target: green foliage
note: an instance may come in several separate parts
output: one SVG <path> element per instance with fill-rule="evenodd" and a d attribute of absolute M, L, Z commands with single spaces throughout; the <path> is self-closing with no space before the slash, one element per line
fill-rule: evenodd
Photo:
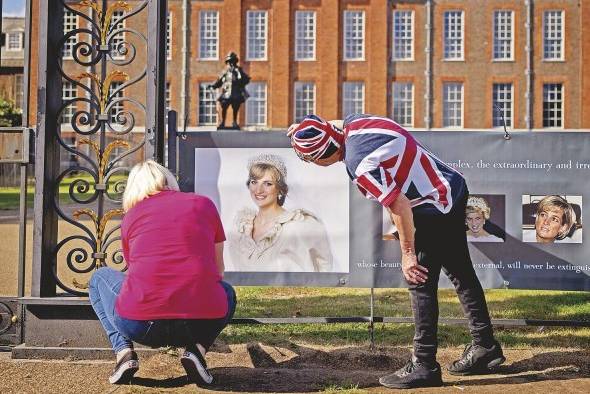
<path fill-rule="evenodd" d="M 5 99 L 0 97 L 0 127 L 7 127 L 22 126 L 22 110 L 16 108 L 13 102 L 5 100 Z"/>

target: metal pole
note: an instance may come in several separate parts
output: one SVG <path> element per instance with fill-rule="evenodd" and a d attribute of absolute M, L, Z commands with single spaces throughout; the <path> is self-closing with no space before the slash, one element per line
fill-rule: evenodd
<path fill-rule="evenodd" d="M 370 348 L 373 349 L 375 344 L 374 341 L 374 289 L 375 288 L 371 287 L 370 292 Z"/>
<path fill-rule="evenodd" d="M 526 127 L 530 132 L 533 127 L 533 59 L 533 0 L 525 0 L 526 12 L 526 20 L 525 24 L 526 32 L 526 44 L 525 48 L 526 56 L 526 68 L 525 72 L 526 78 L 526 90 L 525 94 L 526 102 L 526 112 L 525 117 Z"/>
<path fill-rule="evenodd" d="M 2 0 L 0 0 L 0 34 L 2 31 L 2 14 L 3 4 Z M 1 50 L 0 52 L 0 65 L 1 63 Z"/>
<path fill-rule="evenodd" d="M 159 163 L 163 163 L 165 125 L 165 92 L 166 70 L 166 36 L 167 0 L 150 0 L 148 3 L 148 28 L 147 36 L 148 40 L 147 61 L 147 68 L 146 131 L 147 135 L 144 147 L 144 159 L 153 159 Z"/>
<path fill-rule="evenodd" d="M 28 183 L 28 167 L 32 155 L 29 149 L 33 138 L 33 133 L 28 128 L 30 124 L 29 114 L 30 84 L 30 55 L 31 33 L 31 0 L 27 0 L 25 11 L 25 44 L 23 76 L 22 124 L 25 128 L 22 135 L 23 141 L 23 156 L 24 162 L 20 164 L 20 189 L 19 212 L 19 241 L 18 272 L 17 286 L 18 288 L 18 298 L 25 297 L 26 250 Z M 19 310 L 21 322 L 20 326 L 19 339 L 20 344 L 24 342 L 24 322 L 25 310 L 24 305 L 19 304 Z"/>
<path fill-rule="evenodd" d="M 433 24 L 432 9 L 432 1 L 428 0 L 426 3 L 426 22 L 425 27 L 426 37 L 425 60 L 426 60 L 425 71 L 425 94 L 424 92 L 425 108 L 424 121 L 426 130 L 430 130 L 432 126 L 432 87 L 433 83 L 432 62 L 432 54 L 433 50 L 432 41 Z"/>
<path fill-rule="evenodd" d="M 187 89 L 188 67 L 188 54 L 189 28 L 188 26 L 189 0 L 183 0 L 182 5 L 182 40 L 181 59 L 182 57 L 181 66 L 181 91 L 180 96 L 181 100 L 180 113 L 179 119 L 185 119 L 187 112 Z"/>

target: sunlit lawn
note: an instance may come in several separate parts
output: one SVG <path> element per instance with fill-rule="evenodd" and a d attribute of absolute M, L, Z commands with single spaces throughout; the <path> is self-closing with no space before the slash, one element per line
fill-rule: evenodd
<path fill-rule="evenodd" d="M 59 195 L 60 203 L 75 203 L 75 201 L 70 198 L 70 186 L 74 183 L 72 191 L 73 195 L 77 198 L 82 199 L 88 199 L 94 192 L 94 182 L 90 176 L 80 176 L 78 177 L 68 177 L 63 179 L 59 186 Z M 0 210 L 6 210 L 19 209 L 20 188 L 18 187 L 0 187 Z M 29 185 L 27 189 L 27 207 L 33 207 L 34 190 L 34 186 Z M 118 175 L 110 178 L 109 187 L 114 183 L 124 179 L 124 177 Z M 85 193 L 80 193 L 79 186 L 84 187 L 85 186 L 84 182 L 89 182 L 89 190 Z M 80 180 L 76 183 L 73 182 Z"/>
<path fill-rule="evenodd" d="M 239 303 L 235 317 L 308 317 L 369 316 L 370 291 L 366 289 L 271 287 L 237 287 Z M 492 319 L 538 319 L 590 321 L 590 292 L 537 291 L 531 290 L 487 290 L 486 295 Z M 225 341 L 232 343 L 254 341 L 275 344 L 297 341 L 319 344 L 366 344 L 369 340 L 369 325 L 365 323 L 332 323 L 328 324 L 304 324 L 230 325 L 222 334 Z M 573 347 L 590 348 L 590 328 L 512 327 L 496 327 L 496 336 L 507 347 Z M 407 289 L 375 289 L 375 316 L 394 317 L 407 317 L 412 316 Z M 379 345 L 411 346 L 414 327 L 409 324 L 375 323 L 375 341 Z M 467 326 L 441 325 L 439 329 L 440 346 L 458 346 L 470 341 Z M 457 318 L 464 317 L 457 298 L 453 290 L 444 289 L 439 292 L 440 318 Z"/>

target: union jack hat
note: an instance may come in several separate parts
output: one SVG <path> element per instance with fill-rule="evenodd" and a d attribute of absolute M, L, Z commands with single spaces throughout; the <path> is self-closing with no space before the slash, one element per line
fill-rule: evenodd
<path fill-rule="evenodd" d="M 335 126 L 315 115 L 308 115 L 303 120 L 291 133 L 291 143 L 293 148 L 300 159 L 307 162 L 313 162 L 319 159 L 327 158 L 342 147 L 344 143 L 344 135 L 342 131 Z"/>

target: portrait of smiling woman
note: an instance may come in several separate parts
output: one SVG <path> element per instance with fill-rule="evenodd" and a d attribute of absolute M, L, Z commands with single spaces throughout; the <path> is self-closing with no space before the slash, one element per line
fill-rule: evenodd
<path fill-rule="evenodd" d="M 528 215 L 524 210 L 527 207 L 534 210 L 532 216 L 533 224 L 523 226 L 523 242 L 533 242 L 545 244 L 558 243 L 581 243 L 581 230 L 580 215 L 575 210 L 581 211 L 581 201 L 579 196 L 572 196 L 547 195 L 539 199 L 533 199 L 532 203 L 527 205 L 523 205 L 523 219 Z M 526 202 L 526 196 L 523 196 L 523 202 Z"/>
<path fill-rule="evenodd" d="M 333 258 L 324 224 L 310 211 L 299 208 L 287 210 L 283 207 L 289 191 L 287 180 L 287 169 L 281 157 L 273 154 L 262 154 L 248 159 L 248 177 L 246 185 L 256 209 L 246 208 L 239 211 L 234 220 L 234 225 L 228 237 L 228 249 L 234 269 L 238 271 L 281 272 L 327 272 L 333 270 Z"/>
<path fill-rule="evenodd" d="M 466 217 L 465 222 L 467 230 L 466 231 L 467 240 L 470 242 L 503 242 L 504 240 L 500 237 L 494 234 L 490 233 L 486 227 L 490 226 L 491 207 L 484 197 L 470 195 L 468 198 L 466 208 Z"/>

